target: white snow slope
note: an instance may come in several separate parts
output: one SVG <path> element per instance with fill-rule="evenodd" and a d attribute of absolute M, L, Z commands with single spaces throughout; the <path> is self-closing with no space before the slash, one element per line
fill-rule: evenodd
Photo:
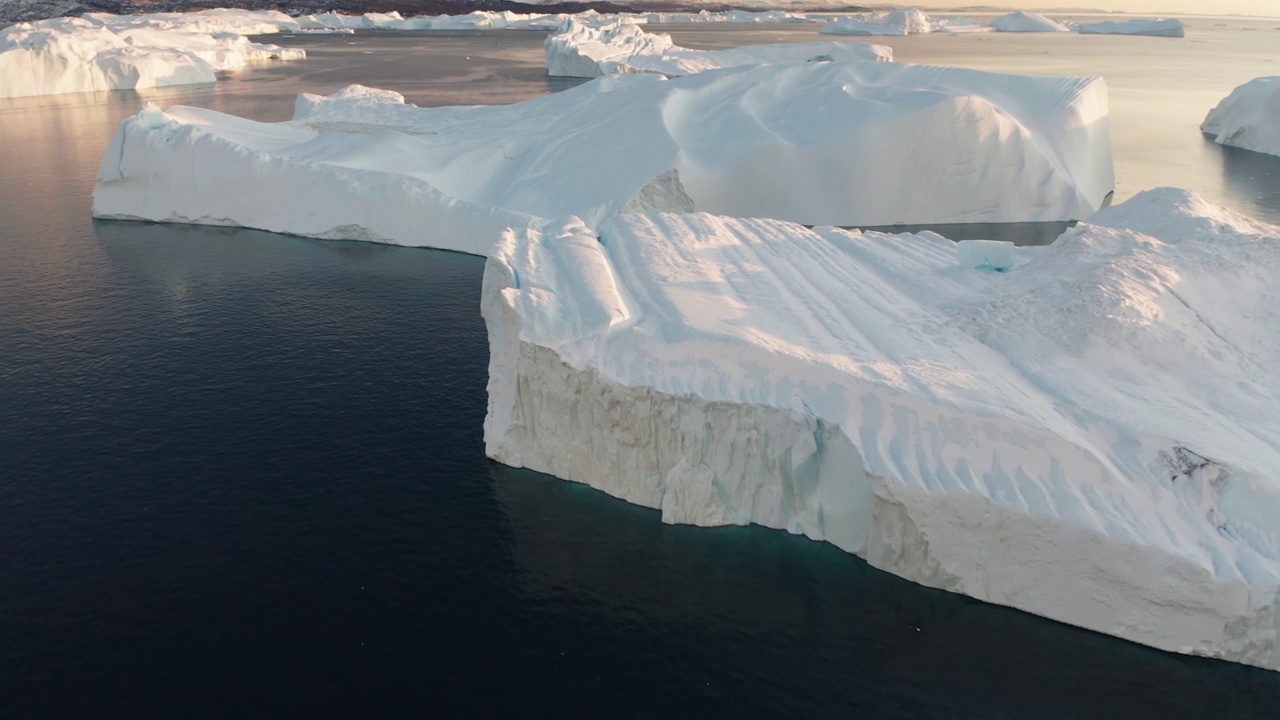
<path fill-rule="evenodd" d="M 1181 38 L 1185 36 L 1185 26 L 1181 21 L 1174 19 L 1135 19 L 1127 21 L 1109 21 L 1094 23 L 1082 23 L 1077 25 L 1078 32 L 1082 34 L 1115 34 Z"/>
<path fill-rule="evenodd" d="M 1023 11 L 1018 11 L 997 17 L 992 21 L 991 26 L 994 30 L 1001 32 L 1070 32 L 1070 27 L 1052 20 L 1040 14 Z"/>
<path fill-rule="evenodd" d="M 954 68 L 865 62 L 819 62 L 729 68 L 672 79 L 650 74 L 610 75 L 566 91 L 510 106 L 417 108 L 395 93 L 353 86 L 328 97 L 301 95 L 292 123 L 264 124 L 193 107 L 149 108 L 119 125 L 104 155 L 94 193 L 94 215 L 105 218 L 239 225 L 300 235 L 430 246 L 487 255 L 502 229 L 534 217 L 580 216 L 593 225 L 618 212 L 704 210 L 728 215 L 773 217 L 812 224 L 881 225 L 897 223 L 1043 221 L 1085 217 L 1097 209 L 1114 185 L 1105 84 L 1099 79 L 1014 76 Z"/>
<path fill-rule="evenodd" d="M 548 75 L 554 76 L 591 78 L 613 73 L 648 72 L 673 77 L 722 68 L 766 63 L 844 60 L 890 61 L 893 50 L 884 46 L 852 42 L 773 43 L 710 51 L 694 50 L 675 45 L 668 33 L 647 33 L 636 24 L 617 24 L 600 28 L 591 27 L 567 19 L 558 31 L 546 37 L 545 46 Z"/>
<path fill-rule="evenodd" d="M 237 31 L 259 33 L 296 23 L 283 13 L 222 10 L 198 13 L 139 16 L 87 15 L 83 18 L 59 18 L 31 23 L 20 23 L 0 31 L 0 98 L 122 89 L 135 89 L 216 81 L 216 71 L 240 68 L 253 61 L 304 58 L 304 50 L 250 42 Z"/>
<path fill-rule="evenodd" d="M 824 540 L 904 578 L 1167 650 L 1280 669 L 1276 642 L 1280 580 L 1280 379 L 1273 362 L 1280 354 L 1280 229 L 1246 220 L 1179 190 L 1149 191 L 1074 228 L 1048 247 L 1014 248 L 1014 266 L 1005 273 L 962 267 L 954 244 L 932 233 L 896 236 L 700 214 L 615 217 L 594 231 L 575 219 L 508 233 L 487 263 L 481 304 L 491 343 L 485 451 L 497 461 L 549 473 L 661 511 L 664 522 L 710 525 L 757 523 Z"/>
<path fill-rule="evenodd" d="M 1216 142 L 1249 150 L 1280 156 L 1280 75 L 1255 79 L 1238 87 L 1208 114 L 1201 127 L 1204 133 L 1214 136 Z"/>

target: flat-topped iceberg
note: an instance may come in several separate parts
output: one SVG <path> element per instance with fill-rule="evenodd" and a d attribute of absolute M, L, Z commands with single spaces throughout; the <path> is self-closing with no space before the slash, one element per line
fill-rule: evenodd
<path fill-rule="evenodd" d="M 995 31 L 1002 32 L 1070 32 L 1071 28 L 1064 24 L 1057 22 L 1037 13 L 1022 11 L 1018 11 L 995 18 L 990 25 Z"/>
<path fill-rule="evenodd" d="M 278 26 L 272 22 L 287 17 L 279 13 L 214 13 L 198 17 L 170 21 L 162 17 L 93 15 L 86 18 L 59 18 L 31 23 L 20 23 L 0 31 L 0 98 L 125 89 L 138 89 L 216 81 L 216 71 L 235 69 L 255 61 L 304 58 L 305 50 L 250 42 L 246 37 L 229 31 L 226 27 L 246 27 L 255 31 Z"/>
<path fill-rule="evenodd" d="M 961 18 L 934 18 L 915 8 L 908 8 L 880 14 L 864 14 L 835 19 L 819 29 L 821 34 L 860 36 L 900 36 L 938 32 L 966 32 L 983 31 L 989 29 L 974 21 Z"/>
<path fill-rule="evenodd" d="M 1258 152 L 1280 156 L 1280 76 L 1257 78 L 1238 87 L 1208 114 L 1201 127 L 1203 132 L 1214 137 L 1216 142 Z"/>
<path fill-rule="evenodd" d="M 1000 273 L 958 262 L 957 245 L 935 234 L 888 235 L 701 214 L 614 217 L 595 230 L 575 219 L 508 232 L 486 265 L 481 307 L 491 341 L 485 452 L 500 462 L 582 482 L 634 503 L 660 509 L 665 522 L 711 525 L 756 523 L 828 541 L 904 578 L 1156 647 L 1277 669 L 1280 571 L 1280 316 L 1273 287 L 1280 270 L 1280 229 L 1240 218 L 1180 190 L 1147 192 L 1070 230 L 1050 246 L 1009 249 L 1012 266 Z"/>
<path fill-rule="evenodd" d="M 1174 19 L 1134 19 L 1126 21 L 1109 21 L 1093 23 L 1081 23 L 1077 25 L 1078 32 L 1082 34 L 1115 34 L 1181 38 L 1185 36 L 1185 26 L 1181 21 Z"/>
<path fill-rule="evenodd" d="M 633 23 L 593 28 L 568 19 L 557 31 L 546 38 L 545 47 L 548 76 L 591 78 L 614 73 L 643 72 L 656 73 L 672 77 L 723 68 L 767 63 L 846 60 L 890 61 L 893 50 L 884 46 L 852 42 L 817 42 L 764 44 L 710 51 L 694 50 L 675 45 L 669 34 L 649 33 Z"/>
<path fill-rule="evenodd" d="M 618 212 L 702 210 L 730 215 L 775 217 L 811 224 L 861 225 L 1058 220 L 1086 217 L 1099 207 L 1113 186 L 1106 90 L 1100 79 L 1016 76 L 953 68 L 866 62 L 820 62 L 753 66 L 700 73 L 673 79 L 651 74 L 610 75 L 560 93 L 508 106 L 417 108 L 396 93 L 352 87 L 328 97 L 302 95 L 291 122 L 268 124 L 189 107 L 151 108 L 119 125 L 104 155 L 93 197 L 95 217 L 236 225 L 308 236 L 366 240 L 487 254 L 502 228 L 540 217 L 580 216 L 593 225 Z"/>

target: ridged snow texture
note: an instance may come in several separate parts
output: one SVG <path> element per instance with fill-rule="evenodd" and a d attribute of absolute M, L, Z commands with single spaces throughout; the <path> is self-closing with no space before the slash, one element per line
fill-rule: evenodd
<path fill-rule="evenodd" d="M 416 108 L 395 93 L 353 86 L 328 97 L 302 95 L 292 123 L 266 124 L 184 106 L 142 113 L 121 123 L 105 152 L 94 194 L 95 217 L 239 225 L 293 234 L 430 246 L 486 255 L 504 227 L 535 217 L 581 216 L 592 226 L 628 207 L 773 217 L 811 224 L 882 225 L 897 223 L 1077 220 L 1094 212 L 1113 187 L 1106 86 L 1100 79 L 1027 77 L 931 66 L 862 62 L 825 62 L 741 67 L 666 80 L 650 74 L 608 76 L 564 92 L 509 106 Z"/>
<path fill-rule="evenodd" d="M 1066 233 L 1050 247 L 1014 249 L 1014 267 L 1003 274 L 959 265 L 954 244 L 934 234 L 894 236 L 707 215 L 619 216 L 595 232 L 575 220 L 510 232 L 486 265 L 482 305 L 491 343 L 485 451 L 500 462 L 547 472 L 662 511 L 664 521 L 708 525 L 756 523 L 826 540 L 904 578 L 1161 648 L 1278 669 L 1276 592 L 1280 584 L 1280 376 L 1273 368 L 1280 351 L 1280 229 L 1235 217 L 1180 190 L 1145 193 Z"/>
<path fill-rule="evenodd" d="M 1212 136 L 1217 143 L 1264 153 L 1280 156 L 1280 76 L 1257 78 L 1238 87 L 1208 114 L 1201 127 L 1203 132 Z"/>
<path fill-rule="evenodd" d="M 635 24 L 621 24 L 597 29 L 568 20 L 544 41 L 548 75 L 555 76 L 592 78 L 607 74 L 641 72 L 655 73 L 673 77 L 716 69 L 766 63 L 847 60 L 892 61 L 892 49 L 885 46 L 848 42 L 775 43 L 708 51 L 688 49 L 675 45 L 668 33 L 648 33 Z"/>

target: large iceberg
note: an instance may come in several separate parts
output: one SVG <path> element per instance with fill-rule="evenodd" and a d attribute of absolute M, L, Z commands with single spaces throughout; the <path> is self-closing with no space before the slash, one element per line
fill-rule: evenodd
<path fill-rule="evenodd" d="M 1203 132 L 1214 137 L 1216 142 L 1258 152 L 1280 156 L 1280 76 L 1257 78 L 1238 87 L 1208 114 L 1201 127 Z"/>
<path fill-rule="evenodd" d="M 1002 32 L 1070 32 L 1071 28 L 1064 24 L 1057 22 L 1037 13 L 1022 11 L 1018 11 L 995 18 L 990 25 L 995 31 Z"/>
<path fill-rule="evenodd" d="M 1078 32 L 1082 34 L 1115 34 L 1181 38 L 1185 36 L 1185 26 L 1181 21 L 1174 19 L 1134 19 L 1126 21 L 1108 21 L 1093 23 L 1081 23 L 1077 25 Z"/>
<path fill-rule="evenodd" d="M 305 50 L 251 42 L 245 37 L 225 28 L 238 26 L 256 30 L 277 26 L 281 13 L 221 13 L 167 23 L 163 18 L 94 15 L 83 18 L 59 18 L 31 23 L 20 23 L 0 31 L 0 98 L 124 89 L 136 89 L 216 81 L 216 72 L 239 68 L 253 61 L 303 59 Z"/>
<path fill-rule="evenodd" d="M 619 212 L 690 211 L 773 217 L 811 224 L 861 225 L 1066 220 L 1095 212 L 1113 186 L 1106 89 L 1101 79 L 1015 76 L 954 68 L 867 62 L 817 62 L 740 67 L 670 79 L 650 74 L 610 75 L 566 91 L 509 106 L 417 108 L 396 93 L 353 87 L 327 97 L 301 95 L 292 122 L 268 124 L 189 107 L 150 108 L 120 124 L 105 152 L 94 193 L 94 215 L 104 218 L 238 225 L 308 236 L 430 246 L 486 255 L 502 228 L 536 218 L 579 216 L 594 225 Z"/>
<path fill-rule="evenodd" d="M 1280 623 L 1280 445 L 1280 310 L 1273 287 L 1280 272 L 1280 229 L 1243 219 L 1180 190 L 1147 192 L 1065 233 L 1050 247 L 1012 248 L 1012 267 L 999 273 L 959 263 L 956 245 L 935 234 L 893 235 L 699 214 L 617 216 L 594 230 L 576 219 L 509 231 L 487 263 L 481 304 L 491 343 L 485 452 L 500 462 L 582 482 L 637 504 L 660 509 L 664 522 L 715 525 L 756 523 L 824 540 L 904 578 L 1163 649 L 1278 669 L 1277 630 Z"/>
<path fill-rule="evenodd" d="M 591 78 L 614 73 L 643 72 L 656 73 L 672 77 L 723 68 L 766 63 L 842 60 L 890 61 L 893 50 L 884 46 L 850 42 L 820 42 L 763 44 L 712 51 L 694 50 L 675 45 L 669 34 L 650 33 L 633 24 L 617 24 L 596 29 L 568 19 L 557 31 L 546 38 L 545 47 L 548 76 Z"/>

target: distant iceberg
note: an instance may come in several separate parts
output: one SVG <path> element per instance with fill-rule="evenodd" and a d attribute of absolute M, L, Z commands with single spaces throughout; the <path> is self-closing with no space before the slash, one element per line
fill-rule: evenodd
<path fill-rule="evenodd" d="M 766 63 L 853 60 L 888 61 L 892 59 L 892 50 L 886 46 L 847 42 L 773 43 L 709 51 L 689 49 L 675 45 L 669 34 L 650 33 L 633 24 L 619 24 L 597 28 L 589 27 L 567 19 L 562 26 L 545 40 L 545 47 L 548 76 L 594 78 L 606 74 L 636 72 L 656 73 L 672 77 L 723 68 Z"/>
<path fill-rule="evenodd" d="M 1078 32 L 1082 34 L 1115 34 L 1181 38 L 1185 36 L 1185 26 L 1181 21 L 1174 19 L 1134 19 L 1126 21 L 1110 21 L 1094 23 L 1082 23 L 1077 25 Z"/>
<path fill-rule="evenodd" d="M 934 18 L 915 8 L 907 8 L 885 13 L 871 13 L 838 18 L 824 25 L 820 30 L 821 34 L 859 36 L 900 36 L 938 32 L 966 32 L 985 31 L 990 29 L 972 20 L 961 18 Z"/>
<path fill-rule="evenodd" d="M 593 226 L 618 213 L 701 210 L 731 215 L 773 217 L 811 224 L 862 225 L 1066 220 L 1086 217 L 1097 209 L 1114 186 L 1106 87 L 1100 79 L 1017 76 L 963 69 L 875 62 L 818 62 L 740 67 L 669 79 L 653 74 L 610 75 L 563 92 L 508 106 L 416 108 L 396 93 L 352 86 L 329 97 L 301 95 L 292 123 L 260 123 L 193 107 L 153 108 L 119 125 L 104 155 L 93 197 L 95 217 L 245 226 L 300 235 L 428 246 L 488 255 L 502 228 L 576 214 Z"/>
<path fill-rule="evenodd" d="M 594 229 L 575 219 L 509 231 L 486 265 L 481 304 L 491 343 L 485 451 L 494 460 L 580 482 L 662 513 L 663 522 L 714 525 L 755 523 L 827 541 L 901 577 L 1162 649 L 1280 669 L 1280 376 L 1268 360 L 1280 354 L 1280 308 L 1274 301 L 1275 278 L 1280 275 L 1280 230 L 1232 214 L 1183 191 L 1159 189 L 1099 213 L 1046 247 L 1014 248 L 1007 273 L 988 272 L 957 263 L 957 245 L 935 234 L 889 235 L 702 214 L 616 216 Z"/>
<path fill-rule="evenodd" d="M 1203 132 L 1214 137 L 1218 143 L 1263 153 L 1280 156 L 1280 75 L 1254 79 L 1238 87 L 1208 114 L 1201 127 Z"/>
<path fill-rule="evenodd" d="M 116 16 L 92 13 L 82 18 L 58 18 L 31 23 L 20 23 L 0 31 L 0 98 L 125 89 L 138 89 L 216 81 L 216 71 L 239 68 L 256 61 L 304 59 L 305 50 L 251 42 L 238 32 L 259 33 L 297 25 L 283 13 L 220 10 L 197 13 L 147 16 Z"/>
<path fill-rule="evenodd" d="M 1025 11 L 1018 11 L 997 17 L 992 21 L 991 26 L 995 31 L 1002 32 L 1070 32 L 1071 28 L 1039 14 Z"/>

